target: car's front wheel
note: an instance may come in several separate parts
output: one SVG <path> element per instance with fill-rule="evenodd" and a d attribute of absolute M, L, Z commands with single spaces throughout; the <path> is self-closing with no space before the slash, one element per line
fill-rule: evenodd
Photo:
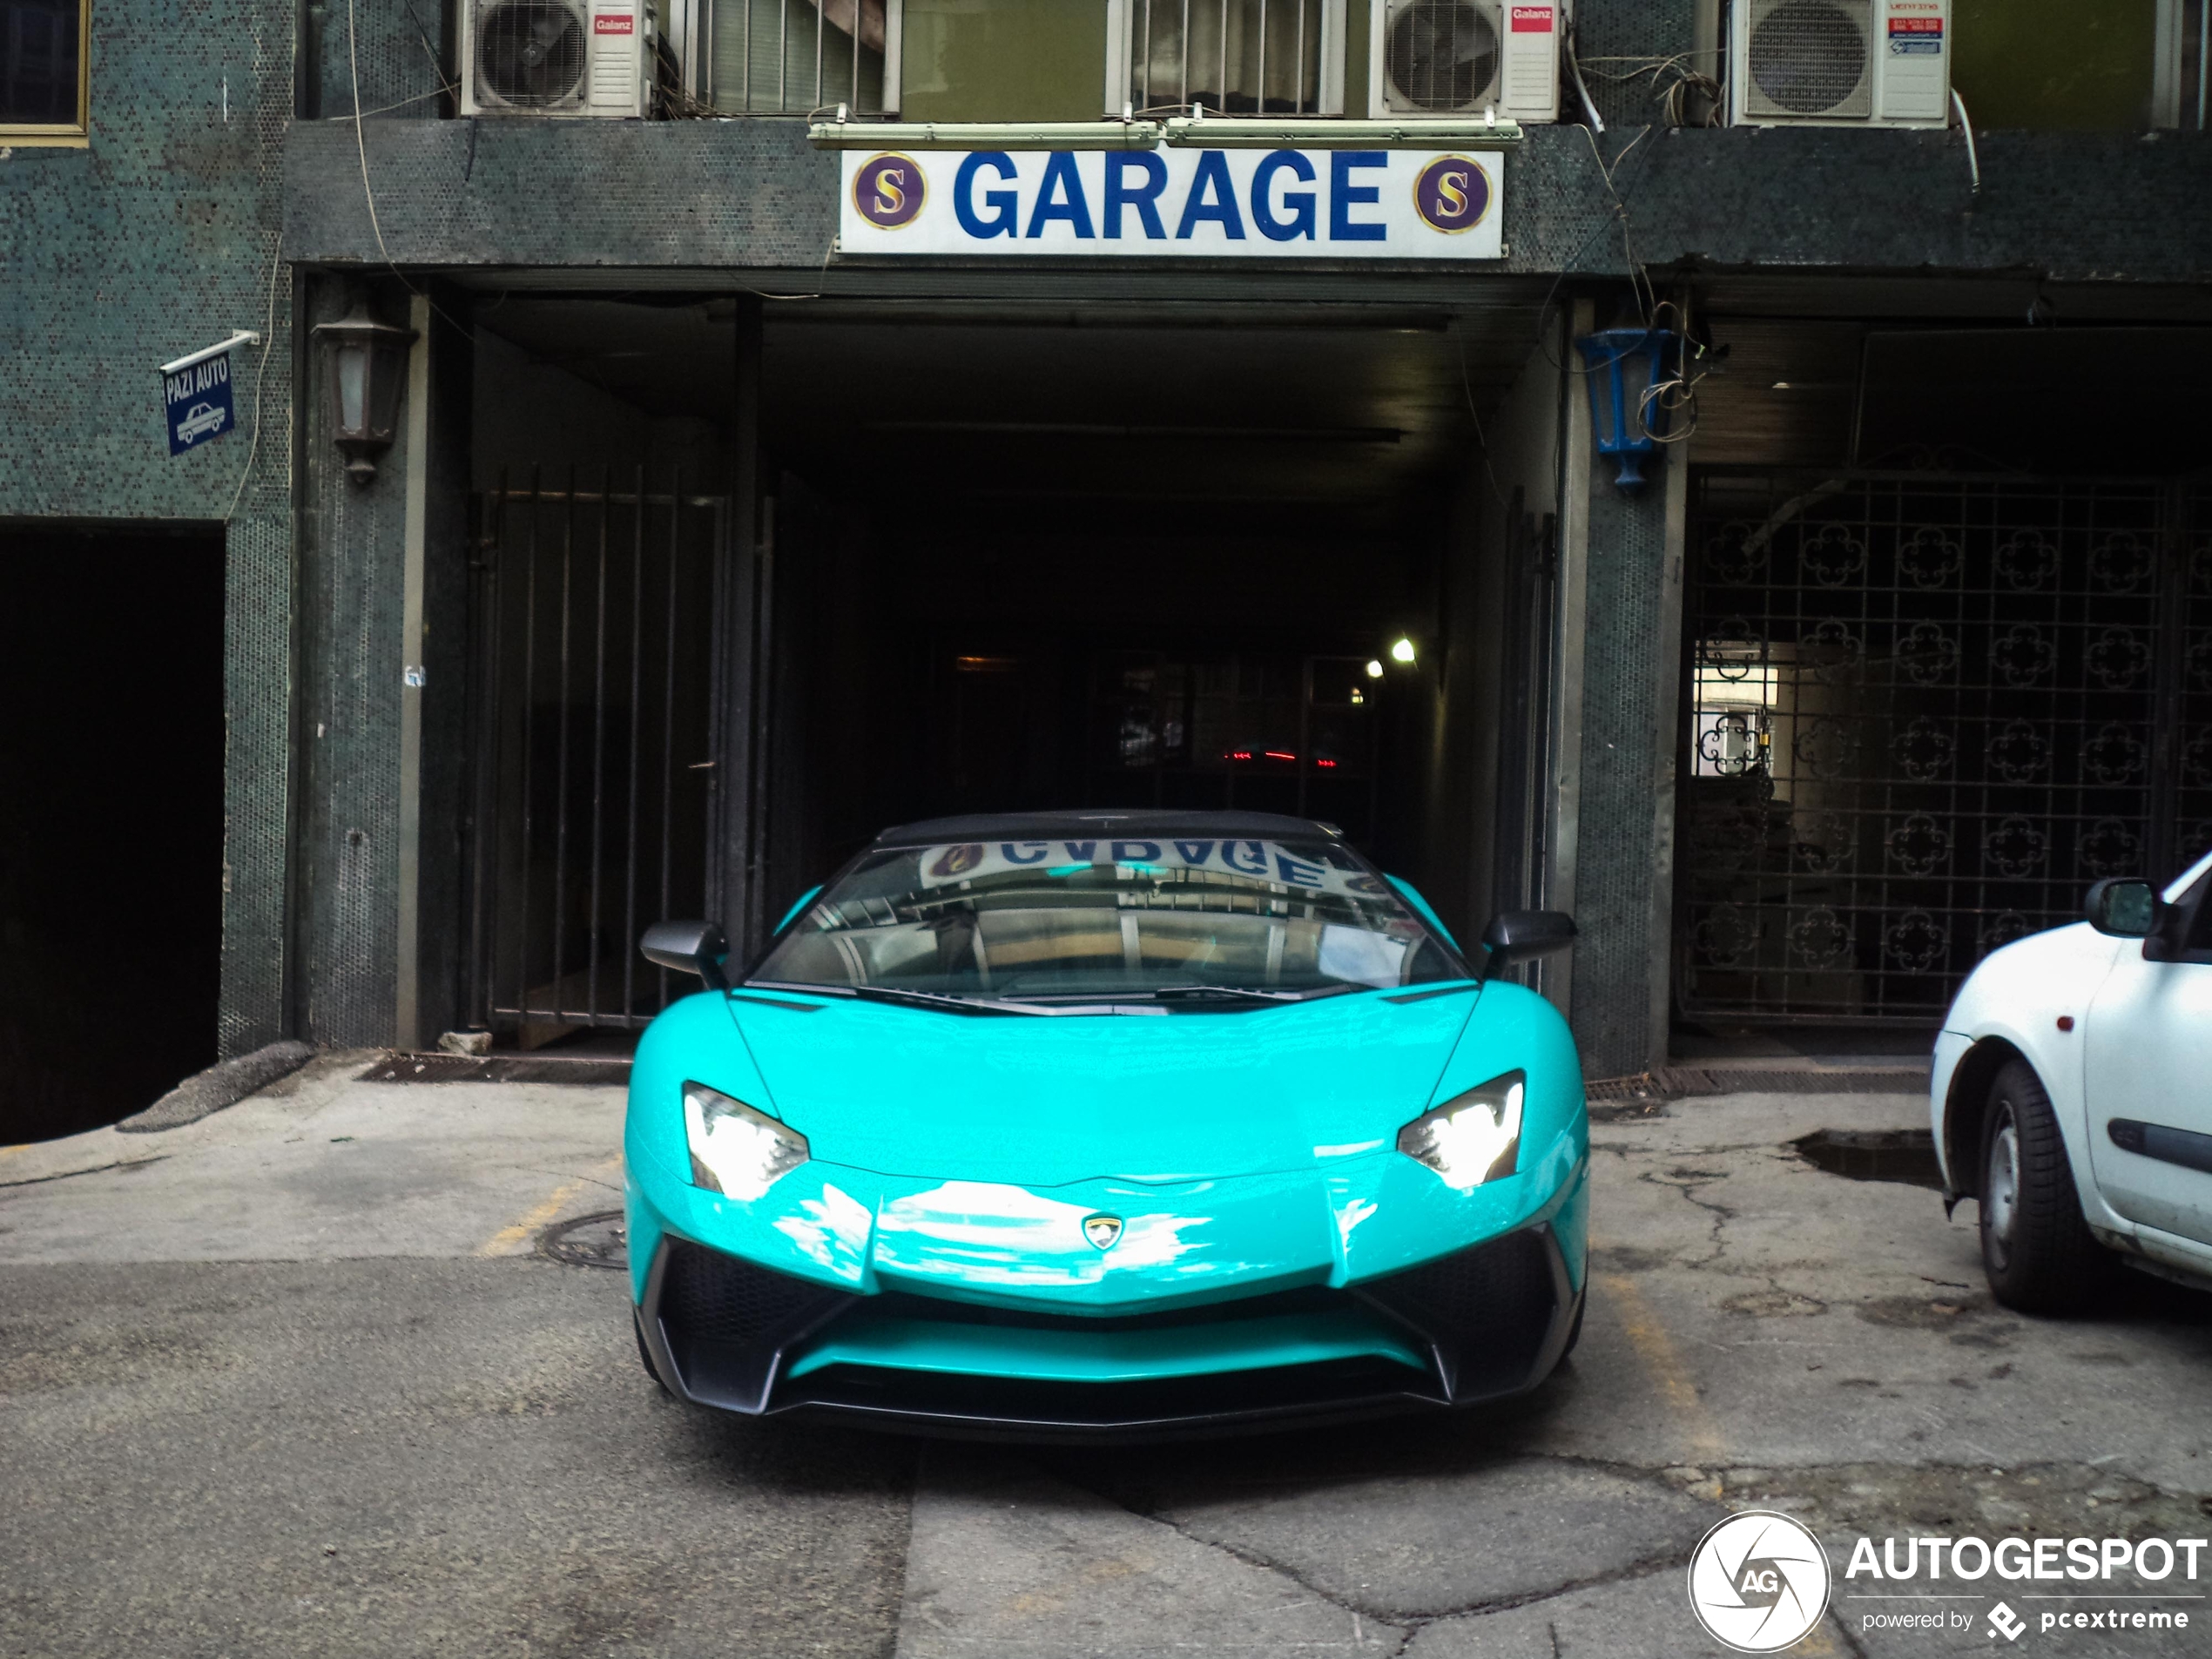
<path fill-rule="evenodd" d="M 2060 1315 L 2080 1311 L 2092 1297 L 2107 1264 L 2105 1254 L 2087 1225 L 2059 1124 L 2047 1093 L 2032 1068 L 2017 1059 L 2001 1069 L 1993 1083 L 1984 1124 L 1979 1229 L 1986 1275 L 1995 1299 L 2020 1312 Z"/>

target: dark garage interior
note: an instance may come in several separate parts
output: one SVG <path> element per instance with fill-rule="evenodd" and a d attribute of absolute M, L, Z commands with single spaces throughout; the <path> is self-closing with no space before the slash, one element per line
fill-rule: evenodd
<path fill-rule="evenodd" d="M 1365 306 L 789 302 L 765 307 L 759 417 L 764 511 L 755 793 L 758 868 L 767 923 L 887 824 L 965 811 L 1152 805 L 1278 810 L 1325 819 L 1428 892 L 1454 926 L 1480 925 L 1495 802 L 1463 757 L 1469 733 L 1497 718 L 1500 561 L 1476 558 L 1477 426 L 1534 351 L 1535 307 L 1468 314 Z M 497 617 L 496 737 L 478 759 L 499 779 L 478 928 L 480 1009 L 500 1027 L 528 1007 L 598 1008 L 631 1021 L 658 1006 L 661 989 L 622 964 L 612 942 L 698 894 L 711 680 L 709 548 L 725 538 L 738 347 L 734 301 L 501 295 L 479 301 L 475 428 Z"/>
<path fill-rule="evenodd" d="M 44 1139 L 106 1124 L 145 1107 L 186 1076 L 214 1062 L 222 911 L 224 540 L 219 528 L 0 531 L 0 679 L 7 717 L 0 725 L 0 1143 Z"/>

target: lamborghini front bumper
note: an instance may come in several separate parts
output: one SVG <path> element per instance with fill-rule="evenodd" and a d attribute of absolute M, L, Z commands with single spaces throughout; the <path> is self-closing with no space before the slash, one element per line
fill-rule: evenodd
<path fill-rule="evenodd" d="M 1169 1438 L 1472 1404 L 1527 1393 L 1552 1372 L 1568 1344 L 1581 1300 L 1553 1220 L 1546 1218 L 1389 1276 L 1339 1288 L 1315 1284 L 1150 1312 L 1058 1313 L 902 1290 L 861 1295 L 781 1273 L 670 1232 L 658 1240 L 637 1312 L 641 1343 L 658 1377 L 683 1399 L 754 1416 L 812 1417 L 952 1436 L 1079 1440 Z"/>

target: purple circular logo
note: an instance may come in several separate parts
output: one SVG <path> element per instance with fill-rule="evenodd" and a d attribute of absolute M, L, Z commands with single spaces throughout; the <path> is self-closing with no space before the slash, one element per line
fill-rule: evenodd
<path fill-rule="evenodd" d="M 899 229 L 912 222 L 921 212 L 926 197 L 926 178 L 919 163 L 908 156 L 889 152 L 869 158 L 855 173 L 853 187 L 853 206 L 861 218 L 880 229 Z"/>
<path fill-rule="evenodd" d="M 1437 158 L 1422 169 L 1414 179 L 1413 201 L 1420 219 L 1433 228 L 1444 233 L 1460 233 L 1473 229 L 1484 219 L 1491 200 L 1491 185 L 1482 167 L 1469 156 L 1450 155 Z"/>

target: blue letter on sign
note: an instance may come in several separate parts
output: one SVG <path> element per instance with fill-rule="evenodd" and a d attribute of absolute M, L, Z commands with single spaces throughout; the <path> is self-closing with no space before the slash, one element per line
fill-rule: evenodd
<path fill-rule="evenodd" d="M 1332 152 L 1331 212 L 1331 239 L 1336 241 L 1379 241 L 1386 239 L 1386 227 L 1379 223 L 1353 222 L 1348 211 L 1352 205 L 1378 203 L 1380 195 L 1378 185 L 1353 185 L 1350 179 L 1354 170 L 1386 167 L 1389 157 L 1383 152 L 1339 151 Z"/>
<path fill-rule="evenodd" d="M 1279 220 L 1273 214 L 1270 196 L 1276 173 L 1288 169 L 1301 181 L 1311 184 L 1317 178 L 1312 165 L 1304 155 L 1294 150 L 1278 150 L 1264 158 L 1255 171 L 1251 191 L 1251 207 L 1253 222 L 1270 240 L 1283 241 L 1300 237 L 1314 240 L 1316 232 L 1315 196 L 1312 191 L 1286 191 L 1283 199 L 1291 216 Z"/>
<path fill-rule="evenodd" d="M 1229 239 L 1244 239 L 1245 234 L 1227 169 L 1225 152 L 1215 150 L 1201 151 L 1198 163 L 1177 228 L 1177 239 L 1189 239 L 1197 221 L 1210 219 L 1220 223 Z M 1211 191 L 1212 200 L 1205 199 Z"/>
<path fill-rule="evenodd" d="M 1094 239 L 1092 224 L 1073 152 L 1053 152 L 1046 167 L 1026 236 L 1030 239 L 1041 238 L 1045 223 L 1051 219 L 1067 219 L 1077 238 Z M 1064 186 L 1065 200 L 1054 199 Z"/>
<path fill-rule="evenodd" d="M 1123 204 L 1135 207 L 1148 239 L 1162 239 L 1166 236 L 1157 204 L 1168 181 L 1165 164 L 1158 156 L 1146 152 L 1108 152 L 1104 156 L 1103 217 L 1105 239 L 1120 239 Z M 1143 172 L 1148 182 L 1138 190 L 1127 189 L 1123 178 L 1129 169 Z"/>
<path fill-rule="evenodd" d="M 1011 238 L 1016 234 L 1017 194 L 1012 190 L 986 192 L 983 201 L 995 211 L 990 218 L 979 217 L 974 207 L 973 192 L 975 176 L 981 168 L 988 165 L 1004 179 L 1019 177 L 1011 157 L 1005 152 L 982 152 L 968 154 L 957 172 L 954 192 L 955 215 L 963 231 L 972 238 L 988 239 L 1001 235 Z"/>

